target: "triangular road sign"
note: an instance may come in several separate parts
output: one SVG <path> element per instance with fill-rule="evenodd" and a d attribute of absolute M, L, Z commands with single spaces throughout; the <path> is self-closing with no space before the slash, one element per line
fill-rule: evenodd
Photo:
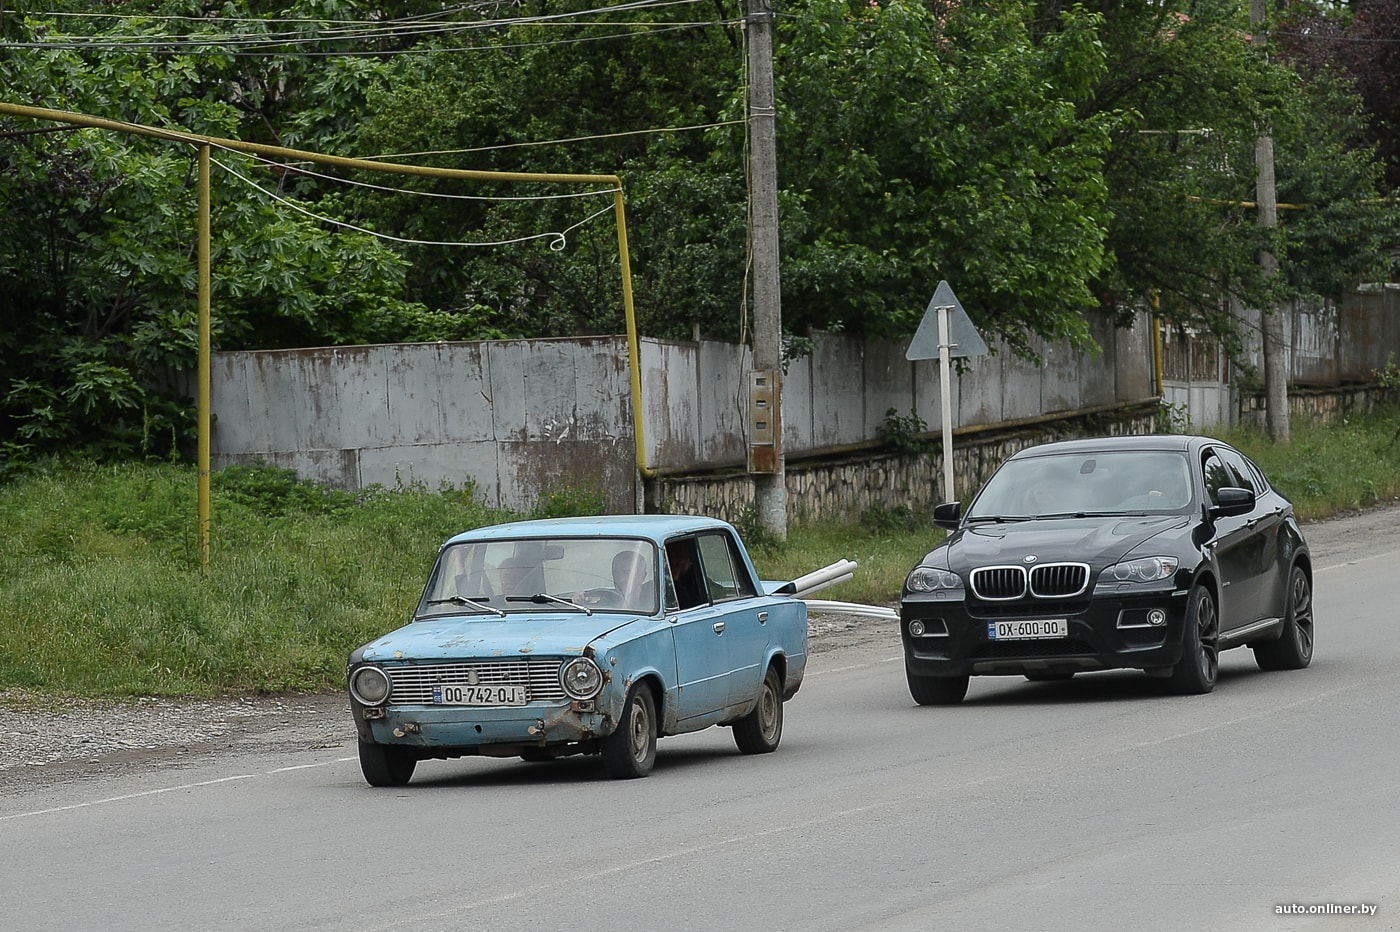
<path fill-rule="evenodd" d="M 988 347 L 960 303 L 946 280 L 941 280 L 922 320 L 906 352 L 906 359 L 912 360 L 940 358 L 938 307 L 948 307 L 950 358 L 986 355 L 989 351 Z"/>

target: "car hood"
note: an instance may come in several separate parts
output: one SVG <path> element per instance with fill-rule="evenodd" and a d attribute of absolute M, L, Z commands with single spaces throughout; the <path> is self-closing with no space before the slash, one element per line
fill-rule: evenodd
<path fill-rule="evenodd" d="M 385 635 L 361 648 L 353 659 L 371 661 L 412 660 L 437 661 L 450 659 L 580 655 L 592 641 L 631 625 L 642 624 L 651 619 L 615 613 L 587 616 L 580 614 L 521 613 L 504 618 L 465 615 L 445 616 L 412 623 Z"/>
<path fill-rule="evenodd" d="M 1073 561 L 1100 568 L 1114 563 L 1155 537 L 1188 527 L 1188 519 L 1178 515 L 1144 517 L 1041 519 L 1000 523 L 984 523 L 965 526 L 949 538 L 944 548 L 950 569 L 957 570 L 1004 563 L 1022 563 L 1027 555 L 1034 555 L 1038 563 Z"/>

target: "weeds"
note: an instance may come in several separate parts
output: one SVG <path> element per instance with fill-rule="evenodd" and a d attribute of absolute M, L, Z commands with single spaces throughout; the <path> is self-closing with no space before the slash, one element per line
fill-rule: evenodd
<path fill-rule="evenodd" d="M 419 485 L 341 493 L 305 482 L 285 471 L 259 466 L 220 471 L 212 476 L 212 561 L 203 567 L 196 542 L 196 474 L 191 467 L 160 463 L 98 465 L 37 460 L 0 489 L 0 686 L 103 696 L 329 691 L 341 688 L 347 651 L 408 620 L 437 547 L 453 534 L 510 517 L 481 506 L 471 485 L 431 490 Z M 1275 446 L 1259 431 L 1232 431 L 1223 436 L 1257 461 L 1305 521 L 1400 498 L 1400 449 L 1391 444 L 1400 405 L 1390 405 L 1330 427 L 1295 425 L 1289 446 Z M 826 523 L 793 527 L 785 541 L 762 530 L 752 510 L 738 522 L 763 579 L 792 579 L 843 558 L 859 563 L 854 579 L 831 591 L 831 598 L 893 605 L 906 573 L 944 534 L 902 505 L 872 507 L 854 524 Z M 606 502 L 600 488 L 560 489 L 531 512 L 540 517 L 599 513 Z"/>

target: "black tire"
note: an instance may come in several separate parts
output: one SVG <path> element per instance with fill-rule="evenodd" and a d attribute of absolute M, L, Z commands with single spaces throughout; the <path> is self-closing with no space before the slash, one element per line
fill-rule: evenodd
<path fill-rule="evenodd" d="M 733 736 L 737 747 L 743 754 L 759 754 L 773 752 L 780 743 L 783 725 L 784 707 L 781 681 L 776 670 L 771 667 L 766 672 L 755 708 L 733 725 Z"/>
<path fill-rule="evenodd" d="M 638 682 L 630 690 L 624 703 L 622 715 L 616 729 L 601 741 L 601 749 L 604 766 L 610 776 L 617 779 L 629 779 L 643 777 L 649 774 L 653 768 L 656 754 L 657 728 L 655 705 L 650 688 Z"/>
<path fill-rule="evenodd" d="M 960 703 L 966 695 L 970 677 L 966 675 L 945 677 L 919 675 L 906 670 L 906 674 L 909 690 L 914 701 L 921 706 L 938 705 L 954 705 Z"/>
<path fill-rule="evenodd" d="M 1254 656 L 1260 669 L 1268 671 L 1295 670 L 1306 668 L 1310 663 L 1313 651 L 1314 632 L 1312 592 L 1310 581 L 1301 567 L 1295 565 L 1291 568 L 1283 629 L 1277 640 L 1253 645 Z"/>
<path fill-rule="evenodd" d="M 1056 682 L 1071 680 L 1075 674 L 1071 672 L 1050 673 L 1044 672 L 1038 672 L 1036 673 L 1025 673 L 1025 679 L 1032 682 Z"/>
<path fill-rule="evenodd" d="M 415 770 L 417 759 L 410 750 L 395 746 L 359 742 L 359 758 L 363 777 L 369 785 L 377 787 L 400 787 L 409 782 Z"/>
<path fill-rule="evenodd" d="M 1184 695 L 1197 695 L 1211 692 L 1216 684 L 1218 672 L 1218 648 L 1219 618 L 1214 597 L 1206 587 L 1197 585 L 1189 593 L 1183 636 L 1183 648 L 1180 660 L 1172 669 L 1168 684 L 1173 692 Z"/>

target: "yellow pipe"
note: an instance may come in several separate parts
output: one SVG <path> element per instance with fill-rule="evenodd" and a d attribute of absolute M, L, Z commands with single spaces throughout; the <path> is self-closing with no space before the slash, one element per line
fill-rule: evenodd
<path fill-rule="evenodd" d="M 210 556 L 211 500 L 210 486 L 211 468 L 211 226 L 210 146 L 204 145 L 199 148 L 198 171 L 198 293 L 197 450 L 197 487 L 199 538 L 201 564 L 207 566 Z"/>
<path fill-rule="evenodd" d="M 4 103 L 0 103 L 0 113 L 122 132 L 196 145 L 205 145 L 241 152 L 343 167 L 397 174 L 480 180 L 602 184 L 620 186 L 621 182 L 617 175 L 566 174 L 503 172 L 441 168 L 390 163 L 356 158 L 333 156 L 308 151 L 201 135 L 49 109 Z"/>
<path fill-rule="evenodd" d="M 208 563 L 209 499 L 210 362 L 209 175 L 210 148 L 215 147 L 246 153 L 384 173 L 473 180 L 608 185 L 613 189 L 628 343 L 637 469 L 644 477 L 653 475 L 646 465 L 641 395 L 639 350 L 627 240 L 622 180 L 614 175 L 504 172 L 429 167 L 325 155 L 313 152 L 176 131 L 81 114 L 0 102 L 0 114 L 51 121 L 196 145 L 200 151 L 199 201 L 199 293 L 198 446 L 200 542 L 202 562 Z"/>
<path fill-rule="evenodd" d="M 1160 303 L 1160 296 L 1158 291 L 1154 289 L 1152 295 L 1153 312 L 1151 318 L 1151 323 L 1153 343 L 1154 375 L 1154 384 L 1155 392 L 1159 399 L 1163 396 L 1163 346 L 1161 332 L 1161 320 L 1159 315 Z"/>
<path fill-rule="evenodd" d="M 638 329 L 636 321 L 622 187 L 620 183 L 614 188 L 614 201 L 622 282 L 622 291 L 628 344 L 630 384 L 634 430 L 635 458 L 638 472 L 645 477 L 651 478 L 652 474 L 646 462 Z"/>

